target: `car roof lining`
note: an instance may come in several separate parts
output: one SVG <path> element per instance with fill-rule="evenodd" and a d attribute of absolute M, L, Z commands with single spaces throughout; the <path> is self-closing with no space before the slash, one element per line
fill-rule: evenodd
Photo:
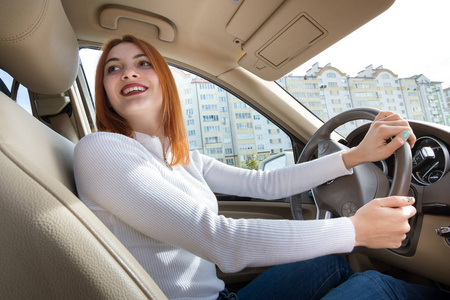
<path fill-rule="evenodd" d="M 116 37 L 131 33 L 150 42 L 167 58 L 194 66 L 216 76 L 240 66 L 265 80 L 277 80 L 380 14 L 392 5 L 395 0 L 346 0 L 337 2 L 321 0 L 312 1 L 302 0 L 276 0 L 215 1 L 203 0 L 196 1 L 197 10 L 192 10 L 192 2 L 180 0 L 173 0 L 173 7 L 178 9 L 170 9 L 163 3 L 153 0 L 140 0 L 130 1 L 128 6 L 99 5 L 86 0 L 82 3 L 67 0 L 63 0 L 63 5 L 68 14 L 79 39 L 100 44 L 112 37 Z M 89 18 L 75 18 L 88 13 Z"/>

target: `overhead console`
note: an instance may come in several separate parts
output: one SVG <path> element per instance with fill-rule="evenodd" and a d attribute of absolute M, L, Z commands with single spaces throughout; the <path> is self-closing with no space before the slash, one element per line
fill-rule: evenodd
<path fill-rule="evenodd" d="M 380 14 L 390 7 L 395 0 L 348 0 L 344 1 L 314 0 L 244 0 L 228 24 L 226 29 L 228 33 L 235 37 L 234 42 L 241 45 L 244 54 L 238 62 L 244 68 L 266 80 L 275 80 L 283 76 L 313 57 Z"/>

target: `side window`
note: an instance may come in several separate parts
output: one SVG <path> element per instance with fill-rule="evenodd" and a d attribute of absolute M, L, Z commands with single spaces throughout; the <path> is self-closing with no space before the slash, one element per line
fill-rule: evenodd
<path fill-rule="evenodd" d="M 101 50 L 86 48 L 82 48 L 79 53 L 81 62 L 87 84 L 93 100 L 94 98 L 95 94 L 95 75 L 97 64 L 101 54 Z"/>
<path fill-rule="evenodd" d="M 249 169 L 259 169 L 260 162 L 270 157 L 283 152 L 292 152 L 292 144 L 290 139 L 283 131 L 253 108 L 220 87 L 202 78 L 175 67 L 171 67 L 178 88 L 184 115 L 185 123 L 190 149 L 195 149 L 226 164 Z"/>
<path fill-rule="evenodd" d="M 13 86 L 14 79 L 6 72 L 0 69 L 0 78 L 2 82 L 0 84 L 2 84 L 1 89 L 2 92 L 12 98 L 23 108 L 32 115 L 32 110 L 28 93 L 28 90 L 23 86 L 19 84 L 17 88 Z"/>

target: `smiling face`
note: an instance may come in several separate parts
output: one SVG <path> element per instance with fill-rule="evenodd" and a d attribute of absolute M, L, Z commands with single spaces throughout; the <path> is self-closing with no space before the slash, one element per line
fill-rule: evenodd
<path fill-rule="evenodd" d="M 139 47 L 133 43 L 127 42 L 123 42 L 113 47 L 107 55 L 104 71 L 103 85 L 110 103 L 114 110 L 121 116 L 128 121 L 133 130 L 155 135 L 160 123 L 160 115 L 162 104 L 162 97 L 161 86 L 157 75 L 151 64 L 149 59 Z"/>

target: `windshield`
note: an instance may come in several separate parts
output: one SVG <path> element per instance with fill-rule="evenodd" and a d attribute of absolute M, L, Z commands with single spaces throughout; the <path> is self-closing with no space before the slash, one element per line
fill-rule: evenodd
<path fill-rule="evenodd" d="M 388 10 L 350 35 L 304 64 L 291 73 L 276 82 L 319 118 L 324 121 L 350 108 L 357 107 L 372 107 L 396 112 L 404 118 L 412 120 L 421 120 L 450 126 L 449 94 L 450 90 L 450 41 L 444 33 L 450 26 L 448 15 L 450 8 L 450 1 L 446 0 L 397 0 Z M 345 136 L 359 125 L 352 122 L 338 128 L 338 132 Z"/>

